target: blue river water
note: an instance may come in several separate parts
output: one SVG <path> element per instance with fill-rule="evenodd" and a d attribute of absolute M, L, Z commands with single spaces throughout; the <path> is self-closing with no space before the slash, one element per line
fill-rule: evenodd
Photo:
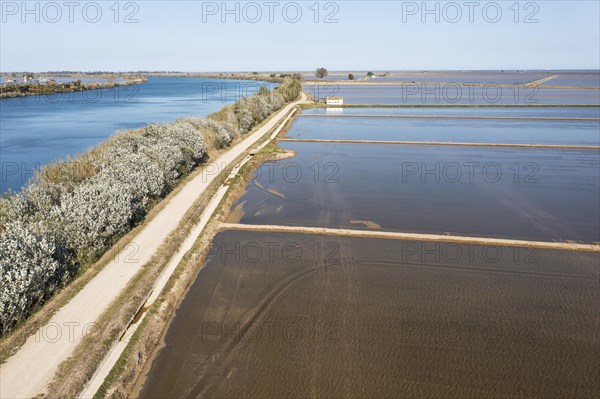
<path fill-rule="evenodd" d="M 18 191 L 33 174 L 34 169 L 50 162 L 79 154 L 103 141 L 118 130 L 141 127 L 149 123 L 168 122 L 186 116 L 205 116 L 242 97 L 254 94 L 261 85 L 274 86 L 265 82 L 173 77 L 150 77 L 145 84 L 71 93 L 63 93 L 47 96 L 32 96 L 0 100 L 0 159 L 1 165 L 0 194 L 9 190 Z"/>

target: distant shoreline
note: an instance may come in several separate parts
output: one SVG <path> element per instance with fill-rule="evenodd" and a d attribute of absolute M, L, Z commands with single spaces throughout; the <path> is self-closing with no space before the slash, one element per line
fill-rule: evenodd
<path fill-rule="evenodd" d="M 198 78 L 217 79 L 240 80 L 246 80 L 265 81 L 273 83 L 282 83 L 286 77 L 292 77 L 295 75 L 299 78 L 300 74 L 294 73 L 263 73 L 265 72 L 257 73 L 218 73 L 175 72 L 171 73 L 149 73 L 145 76 L 173 77 L 186 78 Z"/>
<path fill-rule="evenodd" d="M 120 82 L 100 83 L 96 82 L 88 83 L 83 83 L 79 80 L 63 83 L 12 83 L 0 85 L 0 99 L 32 96 L 49 95 L 60 93 L 64 93 L 104 89 L 108 89 L 116 87 L 142 84 L 147 81 L 147 77 L 139 77 Z"/>

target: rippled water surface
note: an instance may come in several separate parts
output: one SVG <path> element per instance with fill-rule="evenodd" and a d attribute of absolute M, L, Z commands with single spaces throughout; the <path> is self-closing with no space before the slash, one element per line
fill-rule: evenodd
<path fill-rule="evenodd" d="M 579 145 L 596 146 L 600 145 L 600 120 L 575 121 L 543 120 L 458 119 L 444 118 L 400 118 L 373 116 L 357 117 L 350 113 L 345 116 L 337 116 L 331 113 L 326 116 L 302 116 L 295 121 L 294 128 L 288 134 L 288 138 L 301 139 L 363 140 L 443 142 L 539 144 L 556 145 Z"/>
<path fill-rule="evenodd" d="M 546 241 L 569 240 L 588 242 L 600 242 L 600 233 L 597 228 L 600 223 L 600 158 L 595 150 L 538 149 L 362 144 L 312 143 L 286 142 L 280 145 L 296 152 L 295 158 L 264 164 L 237 205 L 244 211 L 240 223 L 363 229 L 370 228 L 393 231 L 490 237 Z"/>

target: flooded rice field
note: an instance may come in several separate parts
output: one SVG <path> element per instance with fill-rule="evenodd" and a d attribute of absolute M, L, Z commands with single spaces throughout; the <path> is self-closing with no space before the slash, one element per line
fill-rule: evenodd
<path fill-rule="evenodd" d="M 600 146 L 600 120 L 563 121 L 549 120 L 472 119 L 430 118 L 387 118 L 380 116 L 351 117 L 328 114 L 330 116 L 303 116 L 298 118 L 287 137 L 294 139 L 366 140 L 445 142 L 490 143 L 540 144 L 559 145 L 581 145 Z M 346 115 L 362 115 L 350 113 Z"/>
<path fill-rule="evenodd" d="M 596 87 L 600 87 L 600 72 L 596 71 L 588 71 L 584 72 L 559 73 L 557 77 L 550 80 L 542 85 L 563 86 L 579 86 Z"/>
<path fill-rule="evenodd" d="M 312 108 L 303 111 L 302 115 L 338 115 L 342 116 L 349 115 L 388 116 L 425 116 L 430 117 L 434 116 L 469 117 L 489 117 L 534 118 L 591 118 L 600 119 L 600 107 L 479 107 L 438 107 L 432 108 L 428 107 L 384 108 L 358 108 Z"/>
<path fill-rule="evenodd" d="M 600 222 L 600 158 L 597 150 L 538 149 L 401 145 L 284 142 L 282 146 L 295 152 L 295 157 L 284 161 L 268 162 L 261 167 L 236 205 L 240 223 L 366 229 L 536 240 L 598 242 L 600 237 L 597 227 Z"/>
<path fill-rule="evenodd" d="M 265 162 L 244 182 L 244 190 L 234 203 L 222 231 L 213 239 L 207 260 L 187 292 L 134 394 L 144 398 L 202 397 L 206 398 L 319 397 L 375 398 L 556 397 L 592 397 L 600 390 L 598 351 L 600 252 L 530 248 L 538 240 L 555 246 L 600 243 L 600 153 L 599 149 L 495 147 L 488 143 L 572 146 L 600 146 L 600 107 L 533 108 L 434 108 L 378 108 L 306 109 L 293 123 L 279 146 L 290 151 L 290 158 Z M 340 86 L 348 103 L 395 103 L 401 86 Z M 365 237 L 380 232 L 435 234 L 422 241 L 388 236 Z M 479 146 L 376 143 L 372 141 L 469 142 Z M 572 91 L 579 102 L 597 101 L 598 90 Z M 455 236 L 471 237 L 476 244 L 453 244 Z M 494 238 L 529 241 L 494 246 Z M 366 140 L 372 143 L 334 142 L 330 140 Z M 264 225 L 280 227 L 280 232 L 270 231 Z M 312 231 L 321 227 L 346 230 Z M 572 101 L 561 95 L 557 103 Z"/>
<path fill-rule="evenodd" d="M 164 338 L 164 347 L 159 351 L 139 396 L 146 398 L 206 397 L 210 398 L 319 397 L 377 398 L 392 397 L 422 398 L 507 397 L 591 397 L 599 390 L 598 325 L 598 254 L 356 238 L 227 231 L 216 236 L 208 260 L 188 292 Z"/>
<path fill-rule="evenodd" d="M 600 90 L 590 89 L 563 89 L 517 86 L 512 87 L 495 84 L 476 86 L 460 86 L 456 84 L 411 84 L 338 84 L 334 82 L 305 83 L 304 89 L 313 96 L 320 99 L 330 96 L 344 97 L 344 104 L 411 105 L 436 105 L 443 106 L 476 104 L 483 105 L 555 105 L 600 104 Z"/>
<path fill-rule="evenodd" d="M 465 84 L 480 84 L 523 85 L 537 82 L 542 86 L 591 87 L 600 87 L 600 72 L 593 70 L 581 70 L 577 71 L 466 71 L 462 72 L 436 71 L 392 72 L 374 72 L 374 77 L 370 78 L 370 82 L 406 83 L 419 82 Z M 350 81 L 347 76 L 352 73 L 355 81 L 367 79 L 367 71 L 350 71 L 340 72 L 336 71 L 323 78 L 323 81 Z M 304 78 L 308 80 L 316 79 L 314 73 L 305 73 Z"/>
<path fill-rule="evenodd" d="M 548 79 L 548 80 L 538 83 L 542 86 L 567 86 L 596 87 L 600 86 L 600 75 L 598 71 L 588 70 L 582 71 L 510 71 L 502 72 L 498 71 L 494 72 L 487 71 L 475 72 L 432 72 L 394 73 L 381 77 L 377 76 L 374 81 L 395 82 L 423 82 L 446 83 L 454 83 L 467 84 L 471 83 L 484 84 L 511 84 L 522 85 Z"/>
<path fill-rule="evenodd" d="M 377 76 L 373 81 L 394 82 L 422 82 L 445 83 L 472 84 L 513 84 L 522 85 L 543 79 L 553 75 L 546 72 L 540 71 L 508 71 L 504 72 L 498 71 L 483 71 L 479 72 L 475 71 L 463 72 L 437 72 L 426 71 L 422 72 L 394 72 L 390 73 L 386 76 Z"/>

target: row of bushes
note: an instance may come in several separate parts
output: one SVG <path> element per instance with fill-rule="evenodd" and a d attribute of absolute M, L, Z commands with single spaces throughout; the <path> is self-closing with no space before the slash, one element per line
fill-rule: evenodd
<path fill-rule="evenodd" d="M 299 81 L 287 80 L 272 92 L 264 86 L 257 94 L 242 99 L 205 118 L 188 118 L 164 125 L 150 125 L 144 128 L 117 133 L 99 146 L 77 158 L 46 165 L 29 181 L 20 193 L 10 193 L 0 199 L 0 334 L 6 334 L 83 269 L 94 262 L 121 237 L 142 221 L 151 206 L 168 194 L 182 177 L 203 161 L 211 150 L 228 146 L 236 136 L 246 133 L 285 103 L 297 97 L 300 91 Z"/>

